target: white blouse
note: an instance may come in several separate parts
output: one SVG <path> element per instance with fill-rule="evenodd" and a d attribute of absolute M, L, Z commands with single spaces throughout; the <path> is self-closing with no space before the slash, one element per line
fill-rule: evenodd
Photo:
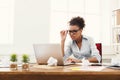
<path fill-rule="evenodd" d="M 86 36 L 82 36 L 82 43 L 81 48 L 78 47 L 75 41 L 71 40 L 69 43 L 65 45 L 65 53 L 64 60 L 66 60 L 68 58 L 70 58 L 68 57 L 72 55 L 76 58 L 82 60 L 84 58 L 96 57 L 99 63 L 101 59 L 101 57 L 98 50 L 97 49 L 95 44 L 92 38 Z"/>

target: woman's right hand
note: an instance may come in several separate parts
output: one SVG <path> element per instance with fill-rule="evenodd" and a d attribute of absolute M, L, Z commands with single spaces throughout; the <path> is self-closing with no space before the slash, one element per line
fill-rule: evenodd
<path fill-rule="evenodd" d="M 67 36 L 68 31 L 67 30 L 64 30 L 60 31 L 60 33 L 62 42 L 63 41 L 65 41 Z"/>
<path fill-rule="evenodd" d="M 69 63 L 81 63 L 82 61 L 78 59 L 72 58 L 68 58 L 66 62 Z"/>

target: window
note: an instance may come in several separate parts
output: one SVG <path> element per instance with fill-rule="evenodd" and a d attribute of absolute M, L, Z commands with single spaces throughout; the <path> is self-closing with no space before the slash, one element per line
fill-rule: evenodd
<path fill-rule="evenodd" d="M 14 0 L 0 0 L 0 44 L 12 44 L 13 42 L 13 20 L 14 16 L 13 18 L 14 6 Z"/>

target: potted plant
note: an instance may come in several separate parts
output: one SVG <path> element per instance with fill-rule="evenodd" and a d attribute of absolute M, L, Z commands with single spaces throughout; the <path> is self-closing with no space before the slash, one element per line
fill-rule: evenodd
<path fill-rule="evenodd" d="M 11 53 L 10 59 L 11 63 L 10 66 L 11 70 L 17 70 L 17 56 L 14 52 L 12 55 Z"/>
<path fill-rule="evenodd" d="M 23 61 L 22 66 L 22 70 L 29 70 L 29 60 L 30 60 L 28 55 L 27 54 L 23 54 L 22 57 L 22 63 Z"/>

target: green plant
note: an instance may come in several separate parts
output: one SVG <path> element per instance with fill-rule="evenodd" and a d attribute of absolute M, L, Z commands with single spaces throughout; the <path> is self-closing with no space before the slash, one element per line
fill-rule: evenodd
<path fill-rule="evenodd" d="M 29 56 L 27 54 L 23 54 L 22 57 L 22 62 L 27 63 L 29 62 Z"/>
<path fill-rule="evenodd" d="M 14 54 L 11 54 L 10 59 L 10 61 L 15 62 L 17 61 L 17 56 L 14 52 Z"/>

